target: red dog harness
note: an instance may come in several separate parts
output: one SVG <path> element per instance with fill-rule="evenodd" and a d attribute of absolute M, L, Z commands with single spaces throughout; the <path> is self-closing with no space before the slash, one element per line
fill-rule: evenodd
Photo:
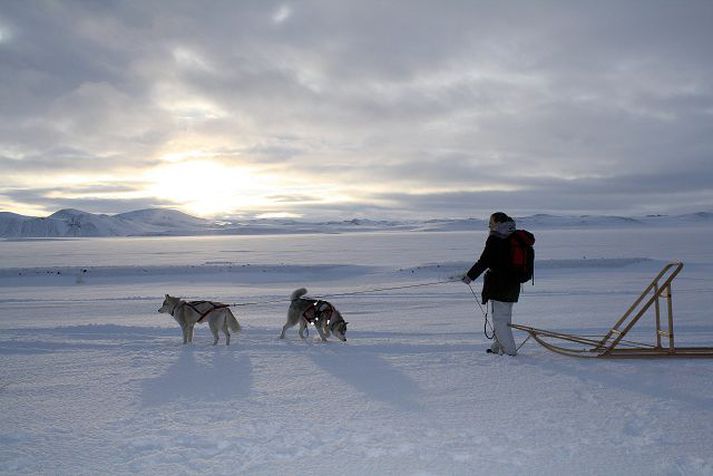
<path fill-rule="evenodd" d="M 331 318 L 334 311 L 333 307 L 330 303 L 320 300 L 315 301 L 303 312 L 303 316 L 307 322 L 311 323 L 323 321 L 329 322 Z"/>
<path fill-rule="evenodd" d="M 221 303 L 217 303 L 209 301 L 192 301 L 184 303 L 188 306 L 193 310 L 199 314 L 200 314 L 200 318 L 196 322 L 200 322 L 209 314 L 214 311 L 218 309 L 228 308 L 229 305 Z M 203 312 L 195 307 L 203 304 L 209 304 L 210 308 Z"/>

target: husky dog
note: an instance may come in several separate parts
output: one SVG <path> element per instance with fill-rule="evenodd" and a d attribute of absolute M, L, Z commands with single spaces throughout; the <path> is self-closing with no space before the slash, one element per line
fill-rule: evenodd
<path fill-rule="evenodd" d="M 193 331 L 196 323 L 207 321 L 214 338 L 213 345 L 216 345 L 219 339 L 219 330 L 222 330 L 225 335 L 226 345 L 230 345 L 230 334 L 229 330 L 236 332 L 240 332 L 240 326 L 230 309 L 228 305 L 216 302 L 206 301 L 185 301 L 180 298 L 171 296 L 166 294 L 162 307 L 157 311 L 160 313 L 166 313 L 171 314 L 181 327 L 183 332 L 183 344 L 191 343 L 193 338 Z"/>
<path fill-rule="evenodd" d="M 339 311 L 330 303 L 325 301 L 306 298 L 302 298 L 307 292 L 306 288 L 301 288 L 294 291 L 291 295 L 291 303 L 287 315 L 287 320 L 282 330 L 280 338 L 283 339 L 288 328 L 292 327 L 300 323 L 299 334 L 303 339 L 310 334 L 306 327 L 309 323 L 314 324 L 322 340 L 325 341 L 330 334 L 334 334 L 341 341 L 346 341 L 347 323 L 343 318 Z"/>

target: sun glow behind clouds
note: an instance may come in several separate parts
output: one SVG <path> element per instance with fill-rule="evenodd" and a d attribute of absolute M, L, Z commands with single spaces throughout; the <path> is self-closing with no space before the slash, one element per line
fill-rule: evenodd
<path fill-rule="evenodd" d="M 165 164 L 148 173 L 147 179 L 151 184 L 147 191 L 158 198 L 175 202 L 190 213 L 205 216 L 228 213 L 245 209 L 256 209 L 270 204 L 267 196 L 280 185 L 279 177 L 242 166 L 228 166 L 213 160 L 192 159 L 180 162 Z"/>

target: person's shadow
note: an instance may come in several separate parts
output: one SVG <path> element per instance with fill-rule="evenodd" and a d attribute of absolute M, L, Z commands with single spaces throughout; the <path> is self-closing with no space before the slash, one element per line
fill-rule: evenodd
<path fill-rule="evenodd" d="M 239 353 L 230 349 L 220 348 L 213 348 L 209 351 L 197 350 L 187 347 L 177 351 L 177 360 L 161 375 L 155 378 L 144 380 L 142 387 L 142 401 L 144 405 L 150 406 L 179 401 L 228 400 L 245 398 L 250 395 L 252 384 L 252 365 L 246 353 Z"/>

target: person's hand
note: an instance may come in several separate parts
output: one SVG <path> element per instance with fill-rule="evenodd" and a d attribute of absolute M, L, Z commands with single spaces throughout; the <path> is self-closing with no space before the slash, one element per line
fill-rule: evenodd
<path fill-rule="evenodd" d="M 469 285 L 472 281 L 468 276 L 467 274 L 464 274 L 462 278 L 461 279 L 462 282 Z"/>

